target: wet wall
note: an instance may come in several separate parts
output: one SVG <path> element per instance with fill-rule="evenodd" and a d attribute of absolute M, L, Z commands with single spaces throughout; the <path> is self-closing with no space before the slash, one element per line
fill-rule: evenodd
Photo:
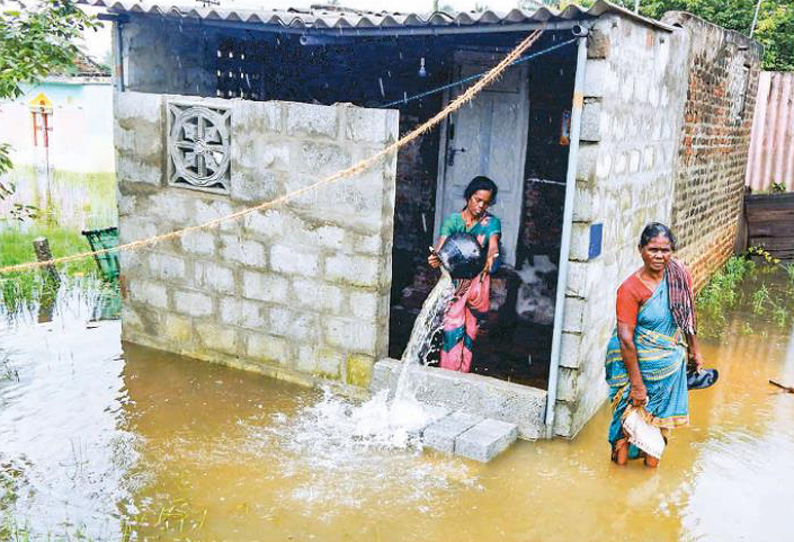
<path fill-rule="evenodd" d="M 687 61 L 688 74 L 686 103 L 678 147 L 672 225 L 677 235 L 680 256 L 688 262 L 693 273 L 696 289 L 705 285 L 710 275 L 722 266 L 733 253 L 748 163 L 750 140 L 759 79 L 762 50 L 761 45 L 740 33 L 722 28 L 683 12 L 669 12 L 664 18 L 668 23 L 681 25 L 692 38 Z"/>

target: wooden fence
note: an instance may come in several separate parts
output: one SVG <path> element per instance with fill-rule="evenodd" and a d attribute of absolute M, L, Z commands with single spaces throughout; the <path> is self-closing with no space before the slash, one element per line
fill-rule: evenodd
<path fill-rule="evenodd" d="M 746 224 L 747 245 L 752 246 L 762 246 L 775 257 L 788 261 L 794 261 L 794 193 L 747 195 L 744 200 L 744 217 Z"/>

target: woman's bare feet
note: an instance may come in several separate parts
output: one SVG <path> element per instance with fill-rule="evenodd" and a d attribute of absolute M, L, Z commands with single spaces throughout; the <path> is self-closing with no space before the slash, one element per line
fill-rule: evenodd
<path fill-rule="evenodd" d="M 619 465 L 623 466 L 627 464 L 628 460 L 629 444 L 628 439 L 623 439 L 617 440 L 614 446 L 612 453 L 612 460 Z"/>
<path fill-rule="evenodd" d="M 649 455 L 646 455 L 644 459 L 644 463 L 646 467 L 653 468 L 657 468 L 659 464 L 659 458 L 654 457 Z"/>

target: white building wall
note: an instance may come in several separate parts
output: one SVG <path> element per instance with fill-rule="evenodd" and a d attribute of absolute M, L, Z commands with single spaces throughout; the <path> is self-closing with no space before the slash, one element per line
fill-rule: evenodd
<path fill-rule="evenodd" d="M 113 140 L 113 111 L 112 100 L 113 90 L 110 80 L 99 81 L 80 78 L 54 78 L 28 88 L 24 95 L 13 101 L 0 102 L 0 141 L 13 145 L 12 158 L 16 165 L 42 167 L 49 161 L 49 168 L 53 170 L 78 173 L 111 173 L 115 171 Z M 34 130 L 30 102 L 42 92 L 52 102 L 51 129 L 49 140 L 49 152 L 45 151 L 42 137 L 38 137 L 38 147 L 34 143 Z"/>

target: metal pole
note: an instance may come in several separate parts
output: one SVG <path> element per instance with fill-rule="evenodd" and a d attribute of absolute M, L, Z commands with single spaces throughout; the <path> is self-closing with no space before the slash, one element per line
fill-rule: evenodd
<path fill-rule="evenodd" d="M 639 13 L 640 6 L 641 2 L 641 0 L 635 0 L 634 11 L 635 13 Z"/>
<path fill-rule="evenodd" d="M 750 32 L 749 37 L 752 37 L 754 33 L 756 26 L 761 4 L 763 0 L 758 0 L 756 6 L 754 13 L 754 16 Z"/>
<path fill-rule="evenodd" d="M 545 421 L 547 438 L 551 438 L 553 434 L 562 333 L 564 314 L 565 295 L 567 287 L 568 270 L 575 190 L 581 120 L 583 105 L 583 93 L 584 73 L 587 54 L 587 35 L 580 37 L 578 42 L 577 61 L 575 77 L 571 118 L 570 143 L 566 182 L 562 235 L 559 262 L 559 270 L 556 294 L 553 333 Z"/>

